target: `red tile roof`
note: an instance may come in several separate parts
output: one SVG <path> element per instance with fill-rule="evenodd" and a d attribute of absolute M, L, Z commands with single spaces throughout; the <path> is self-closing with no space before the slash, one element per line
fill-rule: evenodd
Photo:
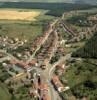
<path fill-rule="evenodd" d="M 41 90 L 48 90 L 48 85 L 46 84 L 41 84 L 40 87 Z"/>
<path fill-rule="evenodd" d="M 16 64 L 18 62 L 15 60 L 11 60 L 10 63 L 12 64 Z"/>
<path fill-rule="evenodd" d="M 29 65 L 35 65 L 37 62 L 37 60 L 33 59 L 33 60 L 29 62 Z"/>
<path fill-rule="evenodd" d="M 43 63 L 43 65 L 47 65 L 49 61 L 48 59 L 45 59 Z"/>
<path fill-rule="evenodd" d="M 48 95 L 44 95 L 42 98 L 42 100 L 51 100 L 49 96 Z"/>
<path fill-rule="evenodd" d="M 22 61 L 18 61 L 16 64 L 25 69 L 27 69 L 29 67 L 28 64 Z"/>
<path fill-rule="evenodd" d="M 64 70 L 65 65 L 64 64 L 60 64 L 56 66 L 59 70 L 60 69 Z"/>
<path fill-rule="evenodd" d="M 57 89 L 59 88 L 63 88 L 64 87 L 62 83 L 60 81 L 58 77 L 59 76 L 54 75 L 52 79 L 53 84 L 54 84 Z"/>
<path fill-rule="evenodd" d="M 52 79 L 53 82 L 56 83 L 54 82 L 59 82 L 59 80 L 58 76 L 54 75 Z"/>

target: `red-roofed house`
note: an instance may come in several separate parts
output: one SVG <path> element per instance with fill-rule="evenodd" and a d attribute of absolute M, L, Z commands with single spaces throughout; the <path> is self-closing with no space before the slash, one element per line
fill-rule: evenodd
<path fill-rule="evenodd" d="M 53 82 L 54 86 L 58 91 L 59 92 L 60 92 L 64 91 L 64 87 L 62 83 L 60 81 L 58 77 L 59 76 L 54 75 L 52 79 L 52 84 Z"/>
<path fill-rule="evenodd" d="M 28 65 L 33 66 L 38 66 L 37 60 L 34 59 L 28 63 L 30 64 Z"/>

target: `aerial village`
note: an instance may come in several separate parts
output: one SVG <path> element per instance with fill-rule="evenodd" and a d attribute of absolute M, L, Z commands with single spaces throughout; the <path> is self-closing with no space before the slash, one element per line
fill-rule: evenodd
<path fill-rule="evenodd" d="M 65 91 L 69 89 L 69 85 L 65 86 L 63 85 L 58 77 L 58 75 L 62 74 L 62 73 L 65 69 L 64 59 L 63 61 L 63 59 L 58 62 L 58 64 L 50 64 L 50 62 L 52 58 L 55 54 L 59 52 L 60 56 L 58 57 L 64 56 L 64 50 L 62 46 L 65 41 L 66 40 L 62 40 L 62 36 L 56 30 L 55 31 L 53 26 L 57 23 L 57 19 L 56 21 L 50 24 L 49 27 L 48 31 L 44 32 L 44 34 L 36 38 L 30 47 L 24 46 L 26 45 L 28 41 L 25 39 L 26 40 L 21 40 L 18 38 L 10 38 L 7 36 L 0 36 L 0 44 L 1 42 L 0 49 L 0 64 L 4 73 L 3 74 L 1 78 L 0 76 L 0 80 L 8 85 L 9 85 L 9 87 L 13 89 L 14 93 L 19 87 L 26 85 L 24 86 L 28 86 L 28 91 L 26 91 L 30 97 L 37 98 L 40 100 L 52 100 L 51 95 L 52 95 L 50 89 L 51 87 L 48 85 L 52 85 L 56 92 L 61 93 L 59 92 Z M 55 69 L 57 69 L 59 74 L 54 74 Z M 20 46 L 22 48 L 19 50 Z M 52 69 L 53 67 L 54 69 Z"/>
<path fill-rule="evenodd" d="M 60 82 L 59 76 L 63 74 L 63 73 L 69 66 L 66 61 L 70 60 L 68 61 L 76 60 L 71 57 L 71 53 L 67 54 L 65 53 L 64 46 L 67 48 L 71 47 L 71 45 L 67 43 L 73 42 L 78 39 L 79 41 L 79 34 L 77 37 L 76 33 L 72 32 L 70 28 L 69 30 L 66 25 L 61 22 L 60 24 L 59 20 L 56 20 L 48 25 L 48 30 L 44 32 L 41 36 L 37 37 L 34 41 L 29 44 L 27 40 L 21 40 L 18 38 L 10 38 L 7 36 L 0 36 L 0 63 L 2 71 L 1 73 L 0 80 L 8 85 L 11 90 L 12 93 L 16 92 L 19 87 L 23 86 L 27 87 L 27 92 L 26 90 L 27 95 L 33 98 L 37 98 L 37 100 L 55 100 L 53 95 L 52 92 L 60 98 L 60 94 L 61 92 L 69 90 L 70 88 L 66 81 L 66 83 L 65 87 L 61 81 Z M 68 33 L 66 37 L 68 37 L 67 39 L 63 39 L 62 34 L 61 36 L 60 32 L 55 26 L 57 23 L 64 29 L 66 33 Z M 58 56 L 57 59 L 57 61 L 53 61 L 56 55 Z M 91 16 L 89 20 L 93 19 L 91 18 Z M 71 40 L 72 37 L 72 41 Z"/>

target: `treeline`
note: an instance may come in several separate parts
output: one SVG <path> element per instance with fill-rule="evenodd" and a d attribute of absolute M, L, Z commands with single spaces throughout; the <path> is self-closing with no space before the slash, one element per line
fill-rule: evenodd
<path fill-rule="evenodd" d="M 46 14 L 56 16 L 60 16 L 64 13 L 62 12 L 75 10 L 89 9 L 97 7 L 97 6 L 93 6 L 82 4 L 84 5 L 79 4 L 75 4 L 61 3 L 41 3 L 27 2 L 6 2 L 2 3 L 1 1 L 0 6 L 0 8 L 13 8 L 28 9 L 40 9 L 51 10 Z"/>
<path fill-rule="evenodd" d="M 78 57 L 87 58 L 97 58 L 97 33 L 95 33 L 93 37 L 86 42 L 85 46 L 79 49 L 71 55 L 74 57 Z"/>

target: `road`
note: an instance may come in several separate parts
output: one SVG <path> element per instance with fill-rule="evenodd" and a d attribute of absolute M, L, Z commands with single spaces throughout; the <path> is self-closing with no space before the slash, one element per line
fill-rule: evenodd
<path fill-rule="evenodd" d="M 51 84 L 51 78 L 49 78 L 49 73 L 50 73 L 49 71 L 52 71 L 50 70 L 52 67 L 49 66 L 49 63 L 47 63 L 46 68 L 45 70 L 42 70 L 38 67 L 37 68 L 32 68 L 36 70 L 38 74 L 40 74 L 40 76 L 42 77 L 41 79 L 42 79 L 43 83 L 45 83 L 48 84 L 49 87 L 49 90 L 48 90 L 49 91 L 49 96 L 51 97 L 51 100 L 61 100 L 60 96 L 58 94 L 57 91 L 54 89 L 53 85 Z M 53 43 L 54 43 L 54 45 L 51 53 L 49 58 L 49 61 L 48 62 L 51 60 L 52 57 L 53 57 L 55 52 L 56 52 L 59 43 L 59 41 L 58 41 L 58 33 L 55 30 L 54 31 L 48 31 L 51 32 L 52 34 L 54 34 L 55 37 L 54 37 L 54 40 Z M 47 37 L 43 40 L 43 43 L 37 48 L 34 54 L 40 49 L 41 45 L 43 45 L 43 43 L 47 40 Z M 29 62 L 33 58 L 33 55 L 30 57 Z M 52 25 L 52 28 L 54 24 Z M 52 32 L 53 32 L 53 33 Z M 49 33 L 50 34 L 50 33 Z"/>
<path fill-rule="evenodd" d="M 40 72 L 40 74 L 43 78 L 44 81 L 48 84 L 49 88 L 49 92 L 51 99 L 52 100 L 62 100 L 59 95 L 58 93 L 54 88 L 51 82 L 51 79 L 56 67 L 56 65 L 61 64 L 59 63 L 64 62 L 71 57 L 71 53 L 69 54 L 68 54 L 65 56 L 60 58 L 59 61 L 58 61 L 52 65 L 48 64 L 47 69 L 45 70 L 39 70 L 37 67 L 36 69 L 39 74 Z"/>
<path fill-rule="evenodd" d="M 66 32 L 67 30 L 67 33 L 73 37 L 75 37 L 75 33 L 70 29 L 69 28 L 66 24 L 62 22 L 63 27 Z"/>
<path fill-rule="evenodd" d="M 54 96 L 54 98 L 50 100 L 62 100 L 59 95 L 57 91 L 55 90 L 50 81 L 51 81 L 51 79 L 55 70 L 56 66 L 57 65 L 64 61 L 64 62 L 71 57 L 71 54 L 67 54 L 66 56 L 60 58 L 59 61 L 58 60 L 55 64 L 54 63 L 52 67 L 51 65 L 51 67 L 48 71 L 48 75 L 49 73 L 48 78 L 48 82 L 50 87 L 49 87 L 51 91 L 52 95 L 53 98 Z M 52 94 L 52 92 L 53 92 L 53 93 Z"/>
<path fill-rule="evenodd" d="M 60 64 L 60 63 L 65 61 L 69 59 L 70 59 L 71 55 L 71 53 L 70 53 L 68 54 L 67 54 L 63 57 L 60 58 L 59 61 L 58 61 L 52 65 L 54 66 L 51 67 L 51 69 L 49 69 L 49 79 L 51 79 L 51 77 L 55 69 L 56 65 Z"/>

